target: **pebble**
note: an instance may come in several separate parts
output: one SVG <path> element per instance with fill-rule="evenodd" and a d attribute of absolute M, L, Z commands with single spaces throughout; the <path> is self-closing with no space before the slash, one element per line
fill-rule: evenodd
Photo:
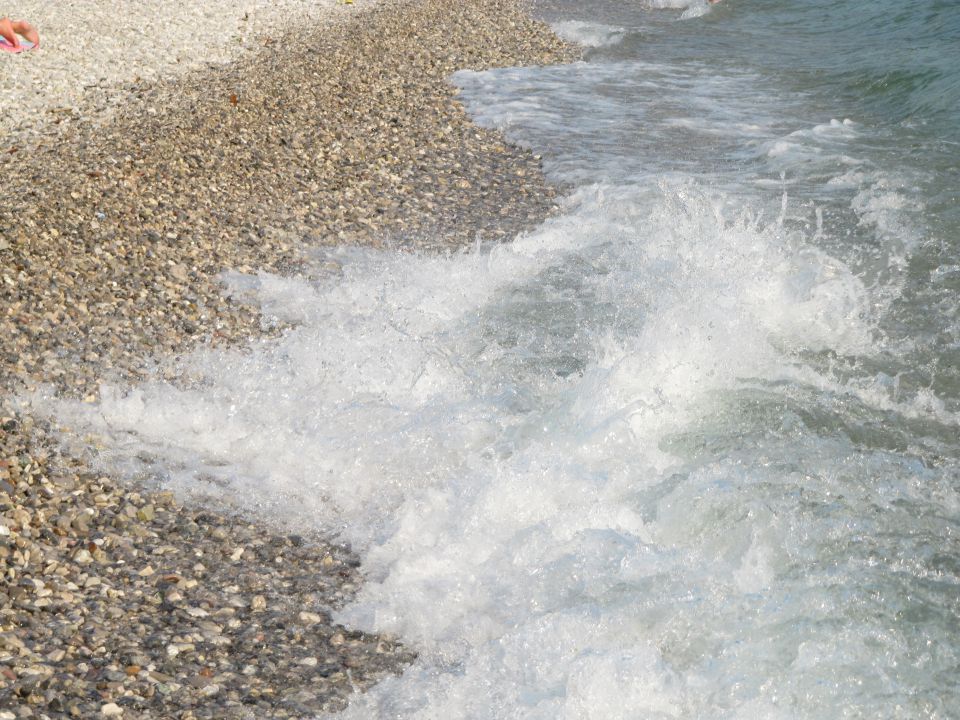
<path fill-rule="evenodd" d="M 307 611 L 303 611 L 298 614 L 298 618 L 303 622 L 311 625 L 320 623 L 324 620 L 319 614 Z"/>

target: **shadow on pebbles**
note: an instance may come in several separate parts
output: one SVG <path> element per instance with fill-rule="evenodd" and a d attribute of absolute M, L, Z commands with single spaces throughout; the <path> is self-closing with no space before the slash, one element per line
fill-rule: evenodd
<path fill-rule="evenodd" d="M 133 99 L 117 116 L 106 119 L 81 112 L 35 136 L 15 136 L 0 158 L 0 414 L 0 718 L 298 718 L 343 707 L 350 694 L 407 665 L 414 656 L 394 639 L 351 632 L 330 622 L 330 611 L 346 601 L 362 580 L 355 555 L 326 538 L 286 536 L 275 528 L 211 511 L 101 475 L 81 454 L 64 451 L 48 421 L 21 410 L 13 398 L 43 382 L 66 396 L 95 400 L 100 381 L 137 382 L 153 358 L 171 358 L 200 343 L 241 342 L 261 332 L 257 310 L 225 296 L 216 278 L 224 270 L 302 272 L 310 245 L 387 244 L 429 251 L 512 235 L 541 221 L 553 209 L 557 193 L 542 178 L 538 159 L 469 122 L 446 79 L 455 69 L 564 61 L 576 54 L 509 1 L 382 2 L 338 27 L 307 28 L 254 56 L 164 85 L 131 84 L 121 89 Z"/>

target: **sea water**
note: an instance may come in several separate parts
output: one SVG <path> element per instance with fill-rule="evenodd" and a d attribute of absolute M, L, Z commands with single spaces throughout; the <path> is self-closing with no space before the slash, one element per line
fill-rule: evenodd
<path fill-rule="evenodd" d="M 960 9 L 953 0 L 727 0 L 715 5 L 683 0 L 545 0 L 539 8 L 558 33 L 587 47 L 585 61 L 565 66 L 458 73 L 453 79 L 475 119 L 543 155 L 549 177 L 570 189 L 560 215 L 513 241 L 444 256 L 342 249 L 317 258 L 319 279 L 230 276 L 231 291 L 257 297 L 267 318 L 293 327 L 246 350 L 203 350 L 185 361 L 177 382 L 149 382 L 128 392 L 108 387 L 96 407 L 57 404 L 61 418 L 101 438 L 104 462 L 277 523 L 334 532 L 361 555 L 367 583 L 335 618 L 353 628 L 396 634 L 420 654 L 411 668 L 352 701 L 345 718 L 706 719 L 960 718 L 960 124 Z"/>

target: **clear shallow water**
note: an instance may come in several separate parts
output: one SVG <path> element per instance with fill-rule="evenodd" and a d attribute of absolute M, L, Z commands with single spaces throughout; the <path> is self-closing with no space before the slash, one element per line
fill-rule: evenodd
<path fill-rule="evenodd" d="M 354 627 L 398 633 L 421 652 L 415 666 L 352 703 L 349 718 L 954 718 L 960 716 L 960 371 L 960 248 L 956 212 L 957 76 L 945 61 L 957 40 L 958 17 L 948 3 L 725 1 L 711 9 L 696 3 L 553 2 L 544 8 L 560 32 L 591 45 L 586 62 L 564 67 L 459 74 L 455 79 L 474 117 L 544 154 L 550 174 L 575 188 L 561 216 L 514 242 L 442 258 L 343 249 L 317 261 L 335 270 L 325 281 L 232 277 L 235 290 L 256 294 L 268 315 L 297 325 L 279 340 L 257 344 L 249 353 L 203 352 L 184 363 L 185 383 L 148 383 L 128 394 L 107 389 L 99 407 L 52 405 L 63 420 L 103 437 L 105 461 L 288 523 L 337 530 L 361 555 L 370 581 L 338 618 Z"/>

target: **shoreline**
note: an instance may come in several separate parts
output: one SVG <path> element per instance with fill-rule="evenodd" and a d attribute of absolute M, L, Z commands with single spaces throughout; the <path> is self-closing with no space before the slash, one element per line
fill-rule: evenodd
<path fill-rule="evenodd" d="M 0 315 L 2 396 L 0 406 L 0 562 L 9 586 L 0 593 L 0 717 L 251 718 L 297 717 L 342 708 L 351 694 L 402 668 L 414 657 L 395 639 L 350 632 L 331 624 L 328 610 L 344 602 L 362 580 L 354 555 L 328 538 L 290 536 L 257 522 L 179 503 L 168 493 L 151 493 L 97 472 L 84 457 L 64 451 L 48 422 L 14 406 L 13 397 L 45 383 L 67 397 L 95 399 L 99 382 L 136 383 L 160 363 L 201 344 L 241 343 L 264 334 L 258 310 L 227 297 L 218 277 L 222 271 L 302 273 L 310 248 L 341 244 L 388 245 L 428 252 L 510 237 L 541 222 L 553 209 L 559 191 L 544 181 L 538 159 L 469 122 L 446 78 L 456 69 L 565 61 L 579 55 L 510 0 L 476 0 L 453 9 L 441 0 L 381 2 L 349 21 L 299 28 L 295 37 L 226 64 L 137 88 L 136 99 L 105 120 L 70 124 L 40 135 L 26 166 L 14 152 L 0 155 L 0 195 L 11 200 L 0 208 Z"/>

